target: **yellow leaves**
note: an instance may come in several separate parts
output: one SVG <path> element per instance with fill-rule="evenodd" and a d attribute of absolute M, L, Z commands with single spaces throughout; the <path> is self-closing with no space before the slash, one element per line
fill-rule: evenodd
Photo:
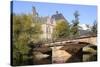
<path fill-rule="evenodd" d="M 33 41 L 38 41 L 39 37 L 39 35 L 40 35 L 42 31 L 41 30 L 41 23 L 40 25 L 37 21 L 37 24 L 36 21 L 35 23 L 36 19 L 33 19 L 32 15 L 28 14 L 29 15 L 23 14 L 19 15 L 13 15 L 13 44 L 15 44 L 15 45 L 20 51 L 25 52 L 24 49 L 26 48 L 27 50 L 28 46 L 27 46 L 31 39 L 35 40 Z M 34 26 L 31 25 L 34 24 Z"/>
<path fill-rule="evenodd" d="M 22 15 L 21 19 L 22 17 L 21 22 L 23 30 L 27 30 L 30 29 L 30 28 L 32 24 L 32 17 L 29 15 Z"/>
<path fill-rule="evenodd" d="M 13 23 L 12 27 L 13 25 L 13 30 L 14 32 L 18 32 L 19 31 L 21 27 L 21 23 L 20 16 L 13 16 L 13 20 L 12 18 L 13 22 L 12 25 Z"/>
<path fill-rule="evenodd" d="M 54 36 L 59 37 L 61 37 L 68 36 L 69 32 L 67 31 L 69 31 L 69 27 L 68 23 L 64 20 L 59 20 L 56 22 L 56 26 L 54 28 Z"/>

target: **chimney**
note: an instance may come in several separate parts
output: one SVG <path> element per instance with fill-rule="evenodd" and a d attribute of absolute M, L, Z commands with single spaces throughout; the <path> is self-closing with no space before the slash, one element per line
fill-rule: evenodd
<path fill-rule="evenodd" d="M 59 14 L 57 10 L 56 13 L 57 14 Z"/>

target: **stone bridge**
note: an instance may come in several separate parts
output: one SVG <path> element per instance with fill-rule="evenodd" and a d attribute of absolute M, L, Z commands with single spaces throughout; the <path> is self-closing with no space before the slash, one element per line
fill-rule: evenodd
<path fill-rule="evenodd" d="M 86 42 L 86 43 L 90 43 L 90 44 L 96 45 L 97 44 L 97 37 L 93 36 L 92 37 L 83 37 L 83 38 L 79 38 L 74 40 L 74 41 L 78 41 L 78 42 Z M 73 41 L 73 40 L 72 41 Z"/>
<path fill-rule="evenodd" d="M 34 48 L 33 51 L 34 52 L 40 52 L 44 54 L 49 54 L 46 56 L 51 55 L 49 57 L 52 59 L 48 59 L 52 62 L 50 63 L 60 63 L 75 62 L 82 62 L 83 60 L 83 48 L 87 46 L 93 46 L 93 50 L 95 46 L 96 48 L 96 39 L 97 41 L 96 37 L 82 37 L 84 38 L 79 38 L 71 40 L 65 41 L 57 42 L 46 44 L 44 44 L 46 45 L 38 48 Z"/>
<path fill-rule="evenodd" d="M 63 45 L 67 43 L 74 43 L 72 42 L 76 43 L 81 42 L 88 43 L 94 45 L 98 44 L 97 43 L 97 37 L 95 36 L 92 36 L 88 37 L 84 37 L 73 39 L 69 40 L 65 41 L 67 40 L 63 41 L 55 42 L 54 43 L 44 44 L 46 46 L 58 46 Z"/>

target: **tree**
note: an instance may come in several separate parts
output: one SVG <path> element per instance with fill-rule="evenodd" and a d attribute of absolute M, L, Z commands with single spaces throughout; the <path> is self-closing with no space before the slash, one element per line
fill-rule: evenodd
<path fill-rule="evenodd" d="M 56 26 L 54 28 L 53 36 L 56 38 L 65 38 L 69 36 L 69 26 L 68 22 L 67 22 L 64 20 L 59 20 L 58 22 L 57 20 Z"/>
<path fill-rule="evenodd" d="M 79 17 L 78 19 L 79 14 L 77 10 L 74 14 L 75 19 L 71 21 L 73 22 L 73 23 L 71 27 L 71 32 L 73 36 L 75 36 L 79 34 L 79 29 L 78 31 L 79 25 L 78 27 L 79 23 Z"/>
<path fill-rule="evenodd" d="M 30 39 L 31 37 L 31 41 L 35 42 L 33 43 L 37 43 L 41 40 L 40 36 L 42 33 L 41 27 L 41 23 L 34 23 L 34 25 L 31 30 L 30 32 L 31 34 Z"/>
<path fill-rule="evenodd" d="M 38 38 L 41 33 L 41 28 L 40 24 L 38 24 L 34 21 L 36 20 L 33 20 L 31 15 L 27 14 L 29 15 L 24 14 L 18 15 L 14 14 L 13 16 L 12 14 L 12 19 L 13 21 L 12 22 L 13 26 L 12 24 L 13 27 L 12 32 L 13 30 L 12 34 L 13 34 L 12 42 L 13 40 L 13 44 L 12 47 L 13 45 L 12 51 L 13 49 L 13 56 L 12 54 L 13 60 L 13 65 L 21 65 L 25 64 L 30 57 L 27 56 L 28 53 L 30 49 L 29 44 L 31 39 L 35 39 L 33 40 L 38 39 Z M 36 38 L 34 37 L 33 38 L 33 34 L 35 36 L 37 36 Z M 34 23 L 34 27 L 33 25 Z"/>
<path fill-rule="evenodd" d="M 91 32 L 92 30 L 93 35 L 97 35 L 97 21 L 95 20 L 92 27 Z"/>
<path fill-rule="evenodd" d="M 13 49 L 13 65 L 22 65 L 24 61 L 25 63 L 26 60 L 24 54 L 27 54 L 29 49 L 28 44 L 27 46 L 29 38 L 28 30 L 30 29 L 32 21 L 30 21 L 30 17 L 27 15 L 18 15 L 14 14 L 16 15 L 12 15 L 13 20 L 12 18 L 13 22 L 12 21 L 13 26 L 12 24 L 13 28 L 13 41 L 12 39 L 13 43 L 12 47 L 13 45 L 12 51 Z"/>

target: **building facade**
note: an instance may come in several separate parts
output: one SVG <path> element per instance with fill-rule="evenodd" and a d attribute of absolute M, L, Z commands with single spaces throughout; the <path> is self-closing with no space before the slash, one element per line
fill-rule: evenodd
<path fill-rule="evenodd" d="M 48 40 L 52 40 L 53 38 L 52 34 L 53 34 L 54 27 L 56 26 L 57 20 L 62 20 L 62 19 L 66 21 L 66 20 L 62 14 L 57 11 L 56 12 L 56 13 L 51 16 L 43 17 L 39 17 L 38 13 L 36 11 L 35 7 L 33 7 L 33 11 L 32 11 L 34 16 L 32 17 L 38 19 L 39 22 L 40 20 L 42 24 L 41 25 L 42 33 L 40 37 L 41 39 Z"/>

